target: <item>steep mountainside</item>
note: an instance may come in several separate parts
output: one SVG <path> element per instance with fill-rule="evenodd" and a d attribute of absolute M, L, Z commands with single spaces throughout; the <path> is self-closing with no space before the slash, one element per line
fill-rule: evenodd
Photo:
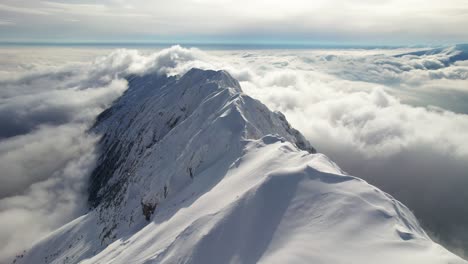
<path fill-rule="evenodd" d="M 274 113 L 258 101 L 242 93 L 239 83 L 226 72 L 192 69 L 183 76 L 167 77 L 156 74 L 128 77 L 129 89 L 113 106 L 101 114 L 91 131 L 101 135 L 101 157 L 90 179 L 89 194 L 89 213 L 69 223 L 39 242 L 20 259 L 19 263 L 154 263 L 439 263 L 466 263 L 429 239 L 411 212 L 395 199 L 360 179 L 346 175 L 325 156 L 316 152 L 299 132 L 291 127 L 281 113 Z"/>

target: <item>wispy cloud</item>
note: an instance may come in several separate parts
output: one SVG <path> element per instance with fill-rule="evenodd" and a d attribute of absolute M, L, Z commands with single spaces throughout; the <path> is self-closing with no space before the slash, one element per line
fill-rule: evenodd
<path fill-rule="evenodd" d="M 50 15 L 50 12 L 47 11 L 39 8 L 23 7 L 11 5 L 0 4 L 0 11 L 16 13 L 28 15 Z"/>
<path fill-rule="evenodd" d="M 97 3 L 79 3 L 75 1 L 44 1 L 22 0 L 16 1 L 6 0 L 0 6 L 0 11 L 9 18 L 14 17 L 22 27 L 14 31 L 1 32 L 4 39 L 26 36 L 32 39 L 39 38 L 44 30 L 53 31 L 58 38 L 70 37 L 65 33 L 73 31 L 75 40 L 86 38 L 106 39 L 110 37 L 123 39 L 131 36 L 133 40 L 146 40 L 157 37 L 169 39 L 180 38 L 189 35 L 193 38 L 217 40 L 255 41 L 288 40 L 299 42 L 344 42 L 413 43 L 418 42 L 447 43 L 468 41 L 468 34 L 461 25 L 468 24 L 468 2 L 460 0 L 446 0 L 442 6 L 438 0 L 355 1 L 331 0 L 306 1 L 302 0 L 280 1 L 269 1 L 267 6 L 262 0 L 222 1 L 195 1 L 189 0 L 155 1 L 132 0 L 126 1 L 101 1 Z M 58 23 L 71 15 L 82 22 L 68 25 Z"/>
<path fill-rule="evenodd" d="M 41 2 L 47 7 L 50 7 L 55 13 L 59 14 L 68 14 L 88 16 L 109 17 L 147 17 L 151 16 L 142 12 L 138 13 L 130 12 L 126 6 L 127 12 L 116 12 L 117 10 L 113 7 L 108 5 L 100 4 L 89 4 L 67 3 L 46 1 Z"/>
<path fill-rule="evenodd" d="M 5 26 L 14 25 L 15 23 L 11 21 L 7 20 L 0 20 L 0 26 Z"/>

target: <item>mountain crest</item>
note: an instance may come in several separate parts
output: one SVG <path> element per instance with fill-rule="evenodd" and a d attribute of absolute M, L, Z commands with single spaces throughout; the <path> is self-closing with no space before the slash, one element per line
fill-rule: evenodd
<path fill-rule="evenodd" d="M 112 107 L 99 116 L 94 131 L 103 135 L 101 140 L 102 154 L 98 167 L 94 171 L 91 177 L 89 201 L 92 207 L 100 207 L 101 219 L 112 227 L 121 225 L 123 218 L 127 225 L 132 225 L 138 218 L 149 220 L 159 205 L 172 195 L 192 183 L 198 174 L 223 157 L 227 166 L 242 153 L 242 141 L 258 139 L 269 134 L 275 134 L 291 142 L 301 149 L 314 153 L 315 151 L 300 133 L 291 127 L 282 114 L 269 111 L 266 106 L 242 93 L 239 83 L 225 71 L 192 69 L 184 75 L 176 78 L 160 76 L 156 74 L 128 77 L 129 89 Z M 136 210 L 129 215 L 122 206 L 134 208 L 141 206 L 143 211 Z"/>
<path fill-rule="evenodd" d="M 121 98 L 99 116 L 90 132 L 102 135 L 100 143 L 101 154 L 96 168 L 90 177 L 89 196 L 90 212 L 60 228 L 33 247 L 21 261 L 31 264 L 43 259 L 45 263 L 269 263 L 452 263 L 465 263 L 430 240 L 413 215 L 406 207 L 387 194 L 359 179 L 345 174 L 323 154 L 318 154 L 299 132 L 290 126 L 283 114 L 273 112 L 260 102 L 242 93 L 239 83 L 225 71 L 192 69 L 182 76 L 170 77 L 154 74 L 128 76 L 129 88 Z"/>

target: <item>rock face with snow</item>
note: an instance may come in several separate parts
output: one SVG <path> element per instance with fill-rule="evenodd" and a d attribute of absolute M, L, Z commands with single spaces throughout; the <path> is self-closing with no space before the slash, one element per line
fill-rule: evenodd
<path fill-rule="evenodd" d="M 258 101 L 242 93 L 239 83 L 226 72 L 194 69 L 181 76 L 169 77 L 154 74 L 128 77 L 129 89 L 114 105 L 99 116 L 91 131 L 102 136 L 100 143 L 101 157 L 90 179 L 89 192 L 90 211 L 54 232 L 31 248 L 18 262 L 23 263 L 311 263 L 467 263 L 429 239 L 411 212 L 403 205 L 387 194 L 359 179 L 345 174 L 325 156 L 317 153 L 299 132 L 292 128 L 281 113 L 274 113 Z"/>

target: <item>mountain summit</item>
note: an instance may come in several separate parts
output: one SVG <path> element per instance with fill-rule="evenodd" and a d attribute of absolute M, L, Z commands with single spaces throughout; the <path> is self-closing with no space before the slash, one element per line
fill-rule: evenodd
<path fill-rule="evenodd" d="M 192 69 L 182 76 L 169 77 L 158 74 L 134 75 L 128 77 L 129 88 L 121 98 L 99 116 L 91 131 L 102 136 L 100 141 L 101 155 L 90 179 L 88 200 L 90 211 L 54 232 L 31 248 L 17 263 L 303 263 L 467 263 L 431 240 L 408 209 L 392 197 L 358 178 L 347 175 L 323 154 L 319 154 L 299 132 L 290 126 L 282 114 L 272 112 L 260 102 L 242 93 L 239 83 L 224 71 Z"/>

